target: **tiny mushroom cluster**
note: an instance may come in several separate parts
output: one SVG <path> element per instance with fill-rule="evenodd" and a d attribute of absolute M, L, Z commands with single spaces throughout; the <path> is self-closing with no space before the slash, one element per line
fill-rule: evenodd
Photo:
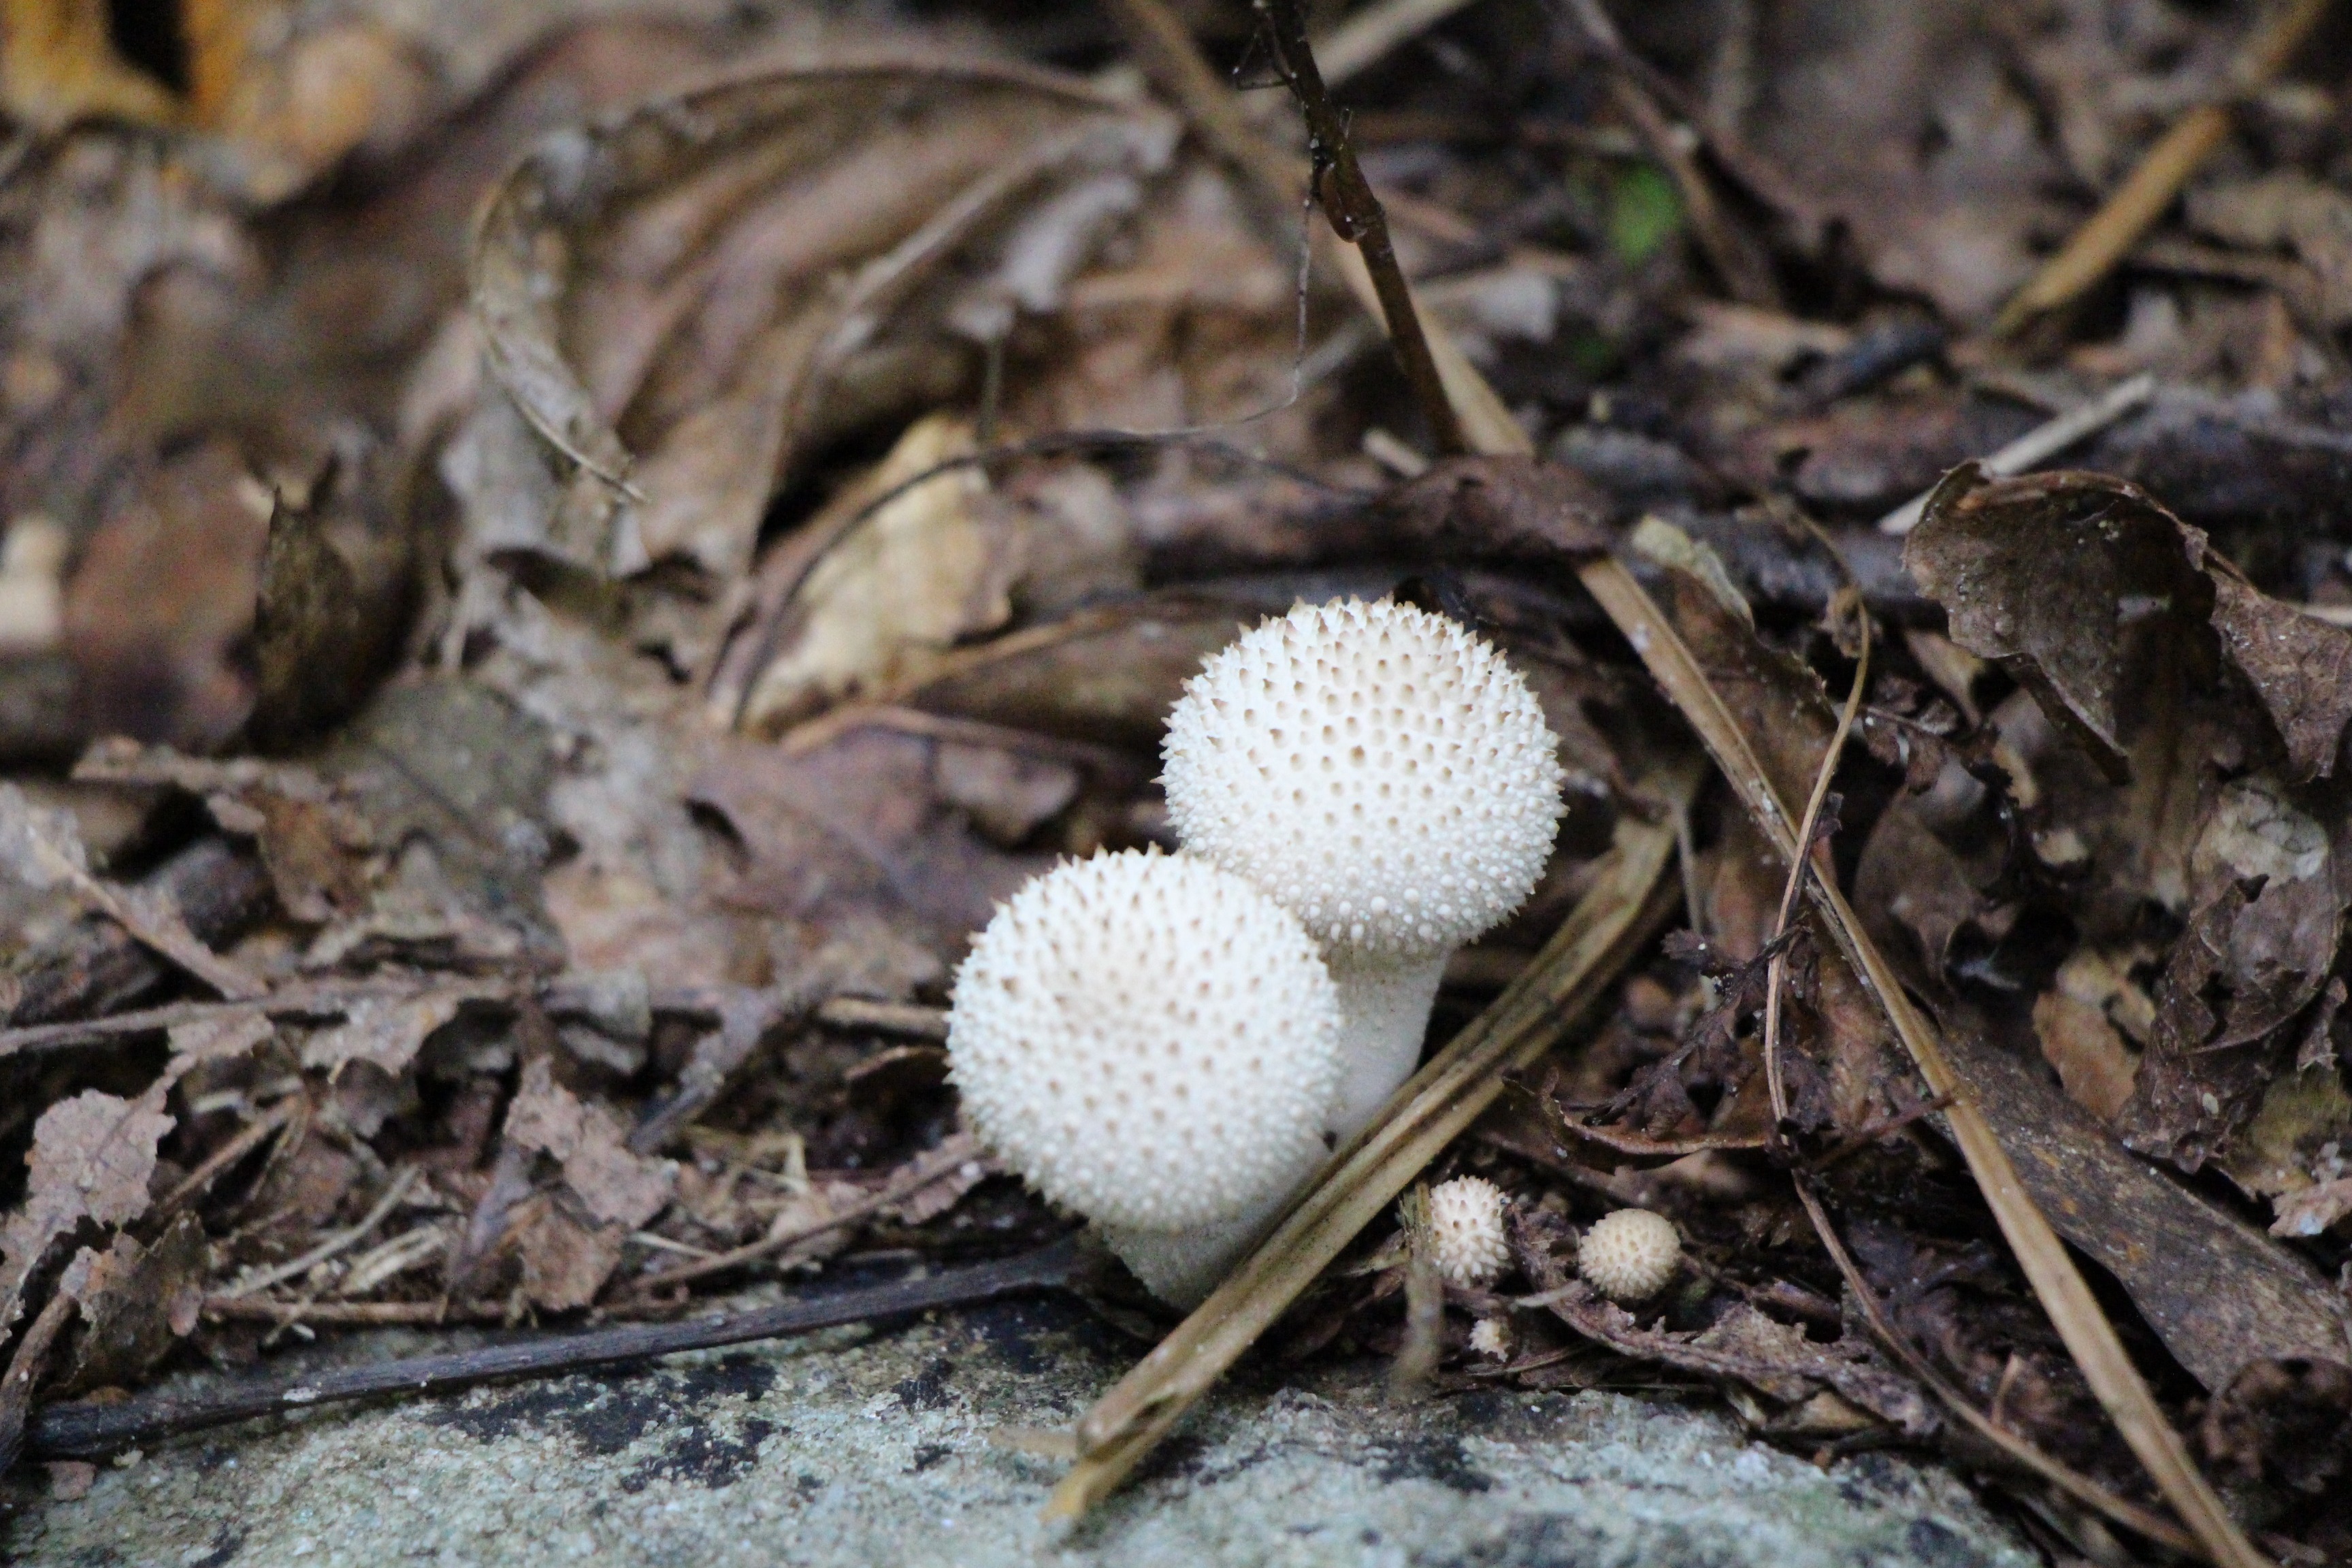
<path fill-rule="evenodd" d="M 949 1021 L 950 1070 L 977 1133 L 1045 1196 L 1090 1218 L 1107 1243 L 1156 1296 L 1192 1306 L 1266 1229 L 1333 1146 L 1362 1129 L 1416 1065 L 1446 956 L 1517 909 L 1543 873 L 1560 810 L 1557 744 L 1529 689 L 1495 649 L 1449 619 L 1391 602 L 1346 601 L 1269 620 L 1208 661 L 1171 715 L 1163 755 L 1178 855 L 1128 852 L 1058 866 L 1002 904 L 957 974 Z M 1462 1206 L 1478 1237 L 1464 1282 L 1501 1268 L 1500 1194 Z"/>

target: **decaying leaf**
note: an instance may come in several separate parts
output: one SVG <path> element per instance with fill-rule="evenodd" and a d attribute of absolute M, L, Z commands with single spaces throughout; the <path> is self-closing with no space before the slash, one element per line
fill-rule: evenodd
<path fill-rule="evenodd" d="M 184 1213 L 150 1245 L 142 1246 L 128 1235 L 118 1235 L 107 1252 L 84 1249 L 64 1273 L 58 1287 L 77 1299 L 83 1325 L 63 1384 L 69 1393 L 106 1386 L 128 1386 L 195 1327 L 211 1256 L 202 1223 Z"/>
<path fill-rule="evenodd" d="M 2112 1122 L 2131 1098 L 2138 1060 L 2100 1006 L 2058 988 L 2043 994 L 2034 1004 L 2033 1024 L 2044 1058 L 2056 1071 L 2068 1097 L 2103 1121 Z"/>
<path fill-rule="evenodd" d="M 365 902 L 378 834 L 346 791 L 306 765 L 242 758 L 222 761 L 188 757 L 166 746 L 143 747 L 119 738 L 98 742 L 76 763 L 75 779 L 94 783 L 168 786 L 199 796 L 225 832 L 254 837 L 283 912 L 299 921 L 320 923 L 358 911 Z"/>
<path fill-rule="evenodd" d="M 2262 1359 L 2249 1363 L 2210 1405 L 2200 1436 L 2209 1459 L 2247 1481 L 2269 1479 L 2309 1498 L 2324 1495 L 2352 1470 L 2352 1368 L 2340 1357 Z"/>
<path fill-rule="evenodd" d="M 1207 656 L 1234 640 L 1254 616 L 1249 606 L 1196 593 L 1173 591 L 1129 603 L 1087 610 L 950 654 L 925 679 L 888 694 L 887 700 L 935 713 L 988 721 L 1045 734 L 1091 742 L 1156 746 L 1168 711 Z"/>
<path fill-rule="evenodd" d="M 416 996 L 398 998 L 364 998 L 352 1003 L 343 1022 L 315 1031 L 302 1046 L 302 1065 L 334 1075 L 352 1061 L 364 1061 L 392 1078 L 406 1071 L 428 1037 L 452 1020 L 469 994 L 461 986 L 433 989 Z"/>
<path fill-rule="evenodd" d="M 2352 321 L 2352 197 L 2339 187 L 2298 170 L 2280 169 L 2250 181 L 2212 183 L 2189 194 L 2188 217 L 2194 226 L 2226 241 L 2260 251 L 2288 247 L 2315 276 L 2318 312 L 2334 326 Z"/>
<path fill-rule="evenodd" d="M 772 733 L 832 701 L 919 681 L 958 640 L 1001 626 L 1012 615 L 1006 591 L 1020 561 L 1013 541 L 975 509 L 986 483 L 977 468 L 952 469 L 882 504 L 838 538 L 811 567 L 798 594 L 785 605 L 772 654 L 745 699 L 741 723 L 753 732 Z M 972 449 L 970 428 L 945 416 L 932 416 L 912 426 L 865 482 L 851 488 L 803 528 L 822 535 L 835 510 L 853 516 L 877 498 Z"/>
<path fill-rule="evenodd" d="M 104 1226 L 121 1226 L 146 1211 L 158 1141 L 175 1125 L 175 1119 L 146 1104 L 90 1089 L 50 1106 L 36 1122 L 25 1204 L 0 1223 L 0 1329 L 15 1322 L 27 1281 L 55 1240 L 87 1220 Z"/>
<path fill-rule="evenodd" d="M 526 1065 L 520 1088 L 508 1113 L 504 1135 L 512 1145 L 546 1152 L 560 1163 L 565 1182 L 589 1214 L 601 1222 L 628 1230 L 644 1225 L 670 1199 L 677 1173 L 671 1162 L 635 1155 L 626 1148 L 626 1128 L 604 1107 L 583 1101 L 553 1080 L 549 1062 L 542 1056 Z"/>
<path fill-rule="evenodd" d="M 79 673 L 92 733 L 118 733 L 209 751 L 229 738 L 250 710 L 254 689 L 233 658 L 236 645 L 250 630 L 268 530 L 271 499 L 231 443 L 214 439 L 163 464 L 86 542 L 65 589 L 66 647 Z"/>
<path fill-rule="evenodd" d="M 2113 1273 L 2175 1358 L 2210 1390 L 2224 1387 L 2250 1358 L 2330 1353 L 2342 1341 L 2332 1289 L 2302 1259 L 2126 1152 L 2010 1045 L 1986 1038 L 1979 1024 L 1947 1028 L 1946 1045 L 2011 1153 L 2019 1176 L 2060 1234 Z"/>
<path fill-rule="evenodd" d="M 724 581 L 741 575 L 764 507 L 800 450 L 940 375 L 908 360 L 912 314 L 970 344 L 1001 338 L 1019 310 L 1049 307 L 1101 224 L 1139 201 L 1136 181 L 1167 162 L 1175 124 L 1056 79 L 1006 68 L 865 66 L 774 73 L 660 102 L 613 126 L 572 132 L 523 163 L 486 207 L 472 260 L 472 290 L 493 374 L 565 468 L 553 516 L 531 536 L 499 541 L 615 574 L 681 555 Z M 942 369 L 956 380 L 974 356 L 950 349 Z M 942 279 L 942 267 L 961 255 L 978 270 Z"/>
<path fill-rule="evenodd" d="M 547 724 L 488 686 L 469 679 L 431 679 L 391 686 L 341 730 L 320 763 L 392 866 L 357 915 L 331 926 L 314 942 L 312 963 L 336 963 L 367 943 L 452 949 L 487 963 L 554 962 L 557 944 L 543 907 L 541 875 L 551 847 L 545 820 L 554 764 Z"/>
<path fill-rule="evenodd" d="M 2127 1145 L 2173 1161 L 2193 1173 L 2252 1114 L 2265 1087 L 2300 1041 L 2283 1027 L 2317 994 L 2335 957 L 2345 903 L 2326 827 L 2300 809 L 2274 782 L 2252 773 L 2221 788 L 2191 854 L 2191 883 L 2200 902 L 2170 954 L 2158 994 L 2155 1028 L 2119 1129 Z"/>
<path fill-rule="evenodd" d="M 2161 664 L 2186 664 L 2195 680 L 2210 681 L 2203 668 L 2217 651 L 2252 687 L 2286 753 L 2284 777 L 2290 784 L 2332 773 L 2352 705 L 2352 636 L 2255 592 L 2236 569 L 2209 552 L 2205 533 L 2180 521 L 2137 486 L 2095 473 L 2059 472 L 1994 481 L 1976 464 L 1963 464 L 1938 484 L 1905 550 L 1906 565 L 1925 590 L 1947 609 L 1955 640 L 1972 653 L 1999 661 L 2035 695 L 2053 721 L 2074 735 L 2116 783 L 2128 778 L 2131 740 L 2168 686 L 2148 673 Z"/>
<path fill-rule="evenodd" d="M 2140 719 L 2130 704 L 2144 682 L 2133 680 L 2135 651 L 2152 658 L 2147 644 L 2152 634 L 2168 655 L 2210 618 L 2214 590 L 2202 571 L 2204 537 L 2184 527 L 2137 487 L 2095 475 L 2061 472 L 1992 482 L 1975 465 L 1962 465 L 1937 486 L 1906 547 L 1906 564 L 1923 588 L 1947 609 L 1954 640 L 1971 653 L 1998 661 L 2035 694 L 2052 721 L 2077 738 L 2117 784 L 2128 777 L 2125 733 Z"/>
<path fill-rule="evenodd" d="M 504 1239 L 519 1259 L 523 1292 L 533 1304 L 548 1311 L 569 1311 L 591 1304 L 619 1263 L 625 1237 L 625 1226 L 591 1224 L 572 1215 L 552 1194 L 540 1193 L 524 1199 L 511 1212 Z"/>
<path fill-rule="evenodd" d="M 940 742 L 871 723 L 841 731 L 822 746 L 799 751 L 735 742 L 719 749 L 692 786 L 691 799 L 724 816 L 750 851 L 751 864 L 736 897 L 792 919 L 814 919 L 858 904 L 902 911 L 945 932 L 965 932 L 983 923 L 993 906 L 1044 864 L 1042 857 L 1009 855 L 982 842 L 942 800 L 936 772 Z"/>

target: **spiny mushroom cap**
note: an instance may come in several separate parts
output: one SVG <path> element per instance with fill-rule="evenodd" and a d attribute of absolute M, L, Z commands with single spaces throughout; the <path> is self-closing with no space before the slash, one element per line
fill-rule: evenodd
<path fill-rule="evenodd" d="M 1501 1318 L 1485 1318 L 1477 1321 L 1474 1325 L 1469 1337 L 1469 1347 L 1473 1352 L 1488 1358 L 1499 1360 L 1507 1359 L 1511 1351 L 1512 1335 L 1507 1321 Z"/>
<path fill-rule="evenodd" d="M 1669 1220 L 1650 1211 L 1628 1208 L 1613 1212 L 1590 1227 L 1580 1245 L 1579 1268 L 1584 1279 L 1604 1296 L 1621 1302 L 1639 1301 L 1654 1296 L 1672 1279 L 1680 1263 L 1680 1236 Z"/>
<path fill-rule="evenodd" d="M 1337 1089 L 1339 1011 L 1333 982 L 1299 921 L 1240 878 L 1194 858 L 1127 852 L 1064 864 L 1029 882 L 999 908 L 958 973 L 948 1025 L 950 1072 L 976 1132 L 1046 1197 L 1108 1225 L 1160 1231 L 1202 1226 L 1241 1211 L 1289 1184 L 1323 1152 L 1319 1133 Z"/>
<path fill-rule="evenodd" d="M 1496 1184 L 1475 1176 L 1463 1176 L 1444 1183 L 1430 1190 L 1427 1214 L 1438 1272 L 1450 1282 L 1461 1286 L 1483 1286 L 1493 1282 L 1501 1273 L 1508 1257 L 1504 1218 L 1505 1194 Z"/>
<path fill-rule="evenodd" d="M 1168 805 L 1184 847 L 1244 876 L 1297 912 L 1335 961 L 1399 962 L 1444 954 L 1501 921 L 1527 897 L 1544 869 L 1561 808 L 1556 742 L 1528 687 L 1492 647 L 1447 618 L 1391 602 L 1349 600 L 1271 618 L 1211 658 L 1172 711 L 1163 750 Z"/>

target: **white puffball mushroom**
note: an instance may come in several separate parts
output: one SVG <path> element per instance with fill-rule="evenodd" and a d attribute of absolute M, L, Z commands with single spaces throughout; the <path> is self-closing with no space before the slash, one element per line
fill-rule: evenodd
<path fill-rule="evenodd" d="M 1321 945 L 1339 990 L 1345 1078 L 1331 1125 L 1342 1139 L 1359 1131 L 1415 1066 L 1444 966 L 1452 951 L 1507 918 L 1541 878 L 1562 808 L 1557 743 L 1528 686 L 1491 646 L 1450 619 L 1409 606 L 1351 598 L 1270 618 L 1210 658 L 1172 710 L 1162 752 L 1170 815 L 1184 848 L 1244 876 L 1297 914 Z"/>
<path fill-rule="evenodd" d="M 1332 980 L 1300 921 L 1242 879 L 1198 858 L 1128 852 L 1063 864 L 1027 883 L 999 908 L 957 973 L 949 1018 L 950 1072 L 975 1132 L 1043 1195 L 1094 1220 L 1108 1244 L 1156 1294 L 1180 1307 L 1198 1302 L 1328 1153 L 1320 1134 L 1338 1079 L 1338 1005 Z"/>
<path fill-rule="evenodd" d="M 1445 1280 L 1459 1287 L 1485 1287 L 1498 1279 L 1508 1258 L 1505 1222 L 1505 1194 L 1497 1185 L 1476 1176 L 1462 1176 L 1444 1182 L 1429 1191 L 1426 1218 L 1433 1247 L 1435 1267 Z"/>
<path fill-rule="evenodd" d="M 1493 1360 L 1507 1360 L 1512 1351 L 1512 1335 L 1507 1321 L 1498 1317 L 1479 1319 L 1473 1326 L 1469 1338 L 1469 1348 L 1475 1353 Z"/>
<path fill-rule="evenodd" d="M 1579 1268 L 1582 1277 L 1602 1295 L 1621 1303 L 1642 1301 L 1654 1296 L 1669 1283 L 1679 1268 L 1681 1247 L 1678 1232 L 1669 1219 L 1647 1210 L 1630 1208 L 1612 1212 L 1589 1228 L 1580 1244 Z"/>

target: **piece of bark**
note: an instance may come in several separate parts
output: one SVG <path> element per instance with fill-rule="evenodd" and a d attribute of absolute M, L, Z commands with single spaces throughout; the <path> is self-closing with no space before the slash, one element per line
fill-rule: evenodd
<path fill-rule="evenodd" d="M 2211 1392 L 2225 1389 L 2241 1368 L 2256 1358 L 2346 1357 L 2348 1333 L 2331 1305 L 2335 1293 L 2306 1264 L 2253 1228 L 2240 1223 L 2124 1150 L 2035 1068 L 1988 1038 L 1975 1020 L 1950 1016 L 1944 1036 L 1946 1048 L 2013 1161 L 2021 1180 L 2062 1237 L 2113 1273 L 2174 1358 Z"/>

